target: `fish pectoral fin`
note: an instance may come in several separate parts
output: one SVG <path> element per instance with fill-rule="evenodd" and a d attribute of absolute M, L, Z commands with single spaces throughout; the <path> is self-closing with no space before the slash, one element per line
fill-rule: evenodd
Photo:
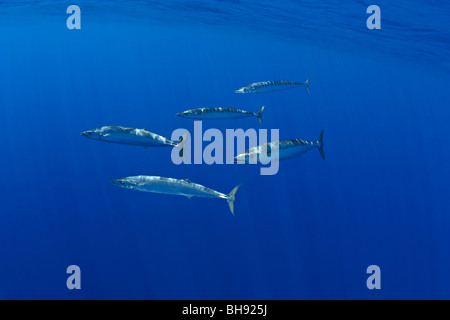
<path fill-rule="evenodd" d="M 189 195 L 185 195 L 190 201 L 193 196 Z"/>

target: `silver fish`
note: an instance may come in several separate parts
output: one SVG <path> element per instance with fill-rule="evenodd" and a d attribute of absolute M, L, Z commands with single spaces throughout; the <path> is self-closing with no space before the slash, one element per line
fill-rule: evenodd
<path fill-rule="evenodd" d="M 185 118 L 204 120 L 234 119 L 255 116 L 259 119 L 258 120 L 262 125 L 262 114 L 266 106 L 264 106 L 256 113 L 247 111 L 234 108 L 201 108 L 193 109 L 178 113 L 175 115 L 177 116 Z"/>
<path fill-rule="evenodd" d="M 118 126 L 105 126 L 82 132 L 81 135 L 91 139 L 112 143 L 132 145 L 148 147 L 163 146 L 177 146 L 182 140 L 176 142 L 154 133 L 141 129 L 129 128 Z"/>
<path fill-rule="evenodd" d="M 221 198 L 227 200 L 231 212 L 234 216 L 234 206 L 235 196 L 240 186 L 235 187 L 228 195 L 222 193 L 193 182 L 187 179 L 179 179 L 156 176 L 134 176 L 110 181 L 112 184 L 123 188 L 145 192 L 179 195 L 185 196 L 189 198 L 196 197 L 217 198 Z"/>
<path fill-rule="evenodd" d="M 305 86 L 308 93 L 310 93 L 309 89 L 309 85 L 310 77 L 303 83 L 295 82 L 283 80 L 279 81 L 269 81 L 253 83 L 249 85 L 242 87 L 234 92 L 236 93 L 249 94 L 257 94 L 261 93 L 279 91 L 294 88 L 301 86 Z"/>
<path fill-rule="evenodd" d="M 323 138 L 324 130 L 322 130 L 318 139 L 316 142 L 303 140 L 299 139 L 299 138 L 268 143 L 254 147 L 239 155 L 234 158 L 234 163 L 243 163 L 247 164 L 254 163 L 260 163 L 261 156 L 268 157 L 273 157 L 271 160 L 282 160 L 301 156 L 305 153 L 313 149 L 317 148 L 322 158 L 325 160 L 325 156 L 323 148 Z M 277 151 L 278 153 L 278 157 L 275 156 Z"/>

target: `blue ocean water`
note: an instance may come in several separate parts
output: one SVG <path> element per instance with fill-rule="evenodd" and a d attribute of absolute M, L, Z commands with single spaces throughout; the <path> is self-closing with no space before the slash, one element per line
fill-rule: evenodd
<path fill-rule="evenodd" d="M 32 1 L 0 1 L 0 186 L 0 299 L 450 299 L 450 209 L 449 128 L 450 4 L 444 1 L 405 1 L 370 3 L 363 1 L 97 1 L 78 0 L 74 2 Z M 277 175 L 261 177 L 258 166 L 228 165 L 173 165 L 169 149 L 151 149 L 103 143 L 80 137 L 81 131 L 109 124 L 141 128 L 169 137 L 175 128 L 193 129 L 193 121 L 174 117 L 175 113 L 195 107 L 237 107 L 255 112 L 265 104 L 263 127 L 254 119 L 202 123 L 204 128 L 280 129 L 280 139 L 300 138 L 314 141 L 324 128 L 325 162 L 314 149 L 300 158 L 282 161 Z M 235 205 L 236 215 L 232 216 L 224 200 L 140 193 L 118 188 L 108 182 L 113 179 L 142 174 L 186 178 L 225 193 L 242 183 Z M 257 95 L 237 95 L 233 90 L 253 82 L 284 79 L 302 82 L 311 76 L 311 95 L 303 89 Z M 373 3 L 381 7 L 382 30 L 366 29 L 366 8 Z M 77 264 L 81 269 L 81 290 L 66 289 L 66 267 Z M 81 7 L 81 30 L 66 29 L 67 7 L 73 3 Z M 366 268 L 377 264 L 381 270 L 381 290 L 368 290 Z"/>

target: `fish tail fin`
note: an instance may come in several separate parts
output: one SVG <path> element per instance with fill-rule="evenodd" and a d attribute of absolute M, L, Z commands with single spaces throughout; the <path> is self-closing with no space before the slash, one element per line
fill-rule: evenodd
<path fill-rule="evenodd" d="M 323 148 L 323 140 L 324 130 L 322 130 L 319 137 L 317 141 L 317 147 L 320 154 L 323 160 L 325 160 L 325 156 Z"/>
<path fill-rule="evenodd" d="M 258 120 L 261 125 L 263 124 L 262 119 L 263 112 L 265 108 L 265 106 L 262 106 L 262 107 L 257 114 Z"/>
<path fill-rule="evenodd" d="M 310 78 L 308 78 L 305 82 L 304 84 L 308 93 L 309 95 L 310 93 L 309 84 Z"/>
<path fill-rule="evenodd" d="M 228 195 L 227 200 L 230 210 L 232 214 L 233 216 L 234 214 L 234 206 L 235 196 L 240 186 L 241 185 L 237 185 Z"/>
<path fill-rule="evenodd" d="M 189 135 L 189 132 L 188 132 L 182 136 L 176 145 L 176 146 L 179 150 L 179 154 L 181 158 L 182 156 L 183 163 L 186 163 L 186 158 L 184 150 L 186 143 L 186 141 Z"/>

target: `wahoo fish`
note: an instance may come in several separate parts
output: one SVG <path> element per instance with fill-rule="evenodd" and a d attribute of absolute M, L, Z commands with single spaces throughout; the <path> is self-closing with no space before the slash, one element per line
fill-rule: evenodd
<path fill-rule="evenodd" d="M 234 108 L 201 108 L 193 109 L 178 113 L 175 115 L 180 117 L 193 119 L 204 120 L 235 119 L 254 116 L 258 117 L 257 118 L 261 125 L 262 123 L 262 113 L 265 107 L 264 105 L 260 110 L 260 111 L 256 113 L 238 109 Z"/>
<path fill-rule="evenodd" d="M 178 142 L 173 141 L 154 133 L 141 129 L 129 128 L 118 126 L 104 126 L 102 127 L 82 132 L 81 135 L 91 139 L 112 143 L 132 145 L 148 147 L 165 146 L 177 146 L 181 142 L 183 138 Z"/>
<path fill-rule="evenodd" d="M 309 90 L 309 85 L 310 77 L 303 83 L 295 82 L 283 80 L 279 81 L 269 81 L 253 83 L 249 85 L 242 87 L 234 92 L 236 93 L 249 94 L 257 94 L 261 93 L 279 91 L 294 88 L 301 86 L 305 86 L 306 89 L 309 95 L 310 91 Z"/>
<path fill-rule="evenodd" d="M 220 198 L 227 200 L 231 212 L 234 216 L 234 206 L 235 196 L 240 186 L 235 187 L 228 195 L 222 193 L 193 182 L 187 179 L 179 179 L 154 176 L 134 176 L 121 179 L 111 180 L 112 184 L 123 188 L 145 192 L 179 195 L 188 197 L 189 199 L 193 197 Z"/>
<path fill-rule="evenodd" d="M 308 141 L 299 139 L 299 138 L 268 143 L 254 147 L 239 155 L 234 158 L 234 163 L 240 163 L 251 164 L 261 162 L 261 156 L 268 158 L 272 156 L 271 161 L 278 160 L 282 160 L 301 156 L 305 153 L 313 149 L 317 148 L 322 158 L 325 160 L 325 157 L 323 147 L 323 138 L 324 130 L 322 130 L 317 141 Z M 275 156 L 278 151 L 278 157 Z"/>

